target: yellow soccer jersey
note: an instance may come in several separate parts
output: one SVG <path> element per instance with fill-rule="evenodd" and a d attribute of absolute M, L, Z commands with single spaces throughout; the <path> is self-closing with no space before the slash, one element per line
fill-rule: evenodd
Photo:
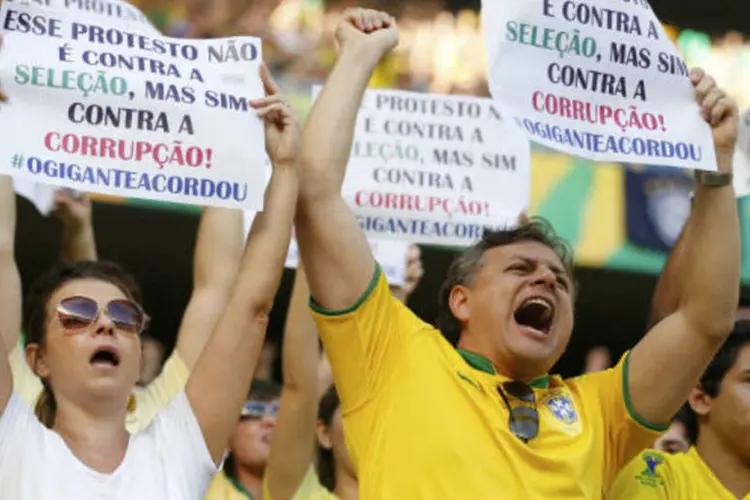
<path fill-rule="evenodd" d="M 508 380 L 495 372 L 492 363 L 478 355 L 455 350 L 438 330 L 422 321 L 390 294 L 387 282 L 378 265 L 371 285 L 358 303 L 347 311 L 331 312 L 311 304 L 341 398 L 347 446 L 358 473 L 361 500 L 515 499 L 519 500 L 601 499 L 619 469 L 640 451 L 649 446 L 663 429 L 643 425 L 628 407 L 626 354 L 615 369 L 568 380 L 556 376 L 544 377 L 533 383 L 540 421 L 539 434 L 526 445 L 509 431 L 509 410 L 497 391 L 499 385 Z"/>
<path fill-rule="evenodd" d="M 635 458 L 619 473 L 606 500 L 738 500 L 719 481 L 701 458 L 696 449 L 692 447 L 687 453 L 672 455 L 650 450 L 645 451 Z M 750 500 L 750 494 L 746 494 L 743 500 Z"/>
<path fill-rule="evenodd" d="M 134 394 L 136 399 L 135 411 L 128 413 L 126 417 L 126 427 L 131 434 L 143 431 L 151 422 L 159 411 L 165 408 L 173 398 L 177 396 L 185 387 L 189 374 L 189 370 L 177 352 L 174 352 L 166 362 L 160 375 L 146 387 L 137 389 Z M 24 346 L 19 342 L 10 356 L 10 363 L 14 381 L 14 389 L 28 405 L 33 408 L 42 390 L 42 384 L 25 361 L 23 353 Z"/>
<path fill-rule="evenodd" d="M 320 484 L 314 467 L 311 466 L 298 490 L 295 494 L 292 500 L 338 500 L 335 495 Z M 263 490 L 263 500 L 274 500 L 268 489 L 266 481 L 264 481 Z"/>

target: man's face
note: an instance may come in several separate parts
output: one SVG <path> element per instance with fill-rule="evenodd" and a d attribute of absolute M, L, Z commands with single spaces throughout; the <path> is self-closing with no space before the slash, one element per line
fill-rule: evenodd
<path fill-rule="evenodd" d="M 471 344 L 494 350 L 496 362 L 501 363 L 500 369 L 515 378 L 533 378 L 547 373 L 565 350 L 571 336 L 573 321 L 573 284 L 561 260 L 551 248 L 534 241 L 526 241 L 487 250 L 483 257 L 483 264 L 469 287 L 456 287 L 451 297 L 453 313 L 464 323 L 464 334 Z"/>
<path fill-rule="evenodd" d="M 670 427 L 668 431 L 657 439 L 654 444 L 654 448 L 663 452 L 670 454 L 684 453 L 688 451 L 690 446 L 687 436 L 687 431 L 685 426 L 682 422 L 676 421 Z"/>
<path fill-rule="evenodd" d="M 722 381 L 718 395 L 710 399 L 708 411 L 701 419 L 701 435 L 704 431 L 704 426 L 710 427 L 710 433 L 718 437 L 726 449 L 731 450 L 743 461 L 750 462 L 750 345 L 746 345 L 740 349 L 735 363 L 726 374 Z"/>

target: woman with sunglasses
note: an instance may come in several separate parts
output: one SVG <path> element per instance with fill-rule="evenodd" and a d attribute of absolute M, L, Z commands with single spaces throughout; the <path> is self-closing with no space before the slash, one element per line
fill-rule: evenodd
<path fill-rule="evenodd" d="M 263 343 L 270 310 L 281 278 L 295 210 L 298 186 L 295 166 L 299 139 L 297 122 L 265 66 L 261 73 L 267 97 L 251 102 L 266 125 L 266 147 L 274 167 L 266 195 L 264 211 L 255 218 L 235 285 L 227 306 L 190 377 L 186 387 L 143 433 L 129 436 L 124 423 L 129 396 L 138 378 L 141 359 L 140 336 L 147 318 L 115 268 L 92 277 L 80 269 L 58 273 L 37 290 L 49 297 L 42 307 L 30 313 L 29 330 L 31 363 L 48 386 L 52 402 L 47 415 L 52 427 L 47 429 L 14 391 L 6 353 L 0 352 L 0 486 L 2 497 L 17 500 L 109 499 L 122 500 L 203 500 L 244 401 Z M 13 195 L 6 178 L 1 196 Z"/>

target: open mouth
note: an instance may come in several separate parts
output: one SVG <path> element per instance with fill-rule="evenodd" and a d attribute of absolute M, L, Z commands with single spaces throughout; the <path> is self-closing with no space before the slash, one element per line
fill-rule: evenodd
<path fill-rule="evenodd" d="M 93 365 L 114 366 L 118 366 L 120 362 L 119 352 L 114 347 L 102 346 L 94 352 L 89 362 Z"/>
<path fill-rule="evenodd" d="M 516 310 L 514 314 L 514 319 L 520 326 L 532 329 L 548 335 L 554 316 L 554 305 L 547 299 L 540 297 L 531 297 L 523 302 Z"/>

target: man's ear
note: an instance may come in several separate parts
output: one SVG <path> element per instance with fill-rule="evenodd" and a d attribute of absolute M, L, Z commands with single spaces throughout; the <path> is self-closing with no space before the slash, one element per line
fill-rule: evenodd
<path fill-rule="evenodd" d="M 700 416 L 705 416 L 710 413 L 712 404 L 712 398 L 697 386 L 691 392 L 688 401 L 693 411 Z"/>
<path fill-rule="evenodd" d="M 469 304 L 471 292 L 465 285 L 455 285 L 450 293 L 449 300 L 449 307 L 454 317 L 462 324 L 469 320 L 470 315 Z"/>

